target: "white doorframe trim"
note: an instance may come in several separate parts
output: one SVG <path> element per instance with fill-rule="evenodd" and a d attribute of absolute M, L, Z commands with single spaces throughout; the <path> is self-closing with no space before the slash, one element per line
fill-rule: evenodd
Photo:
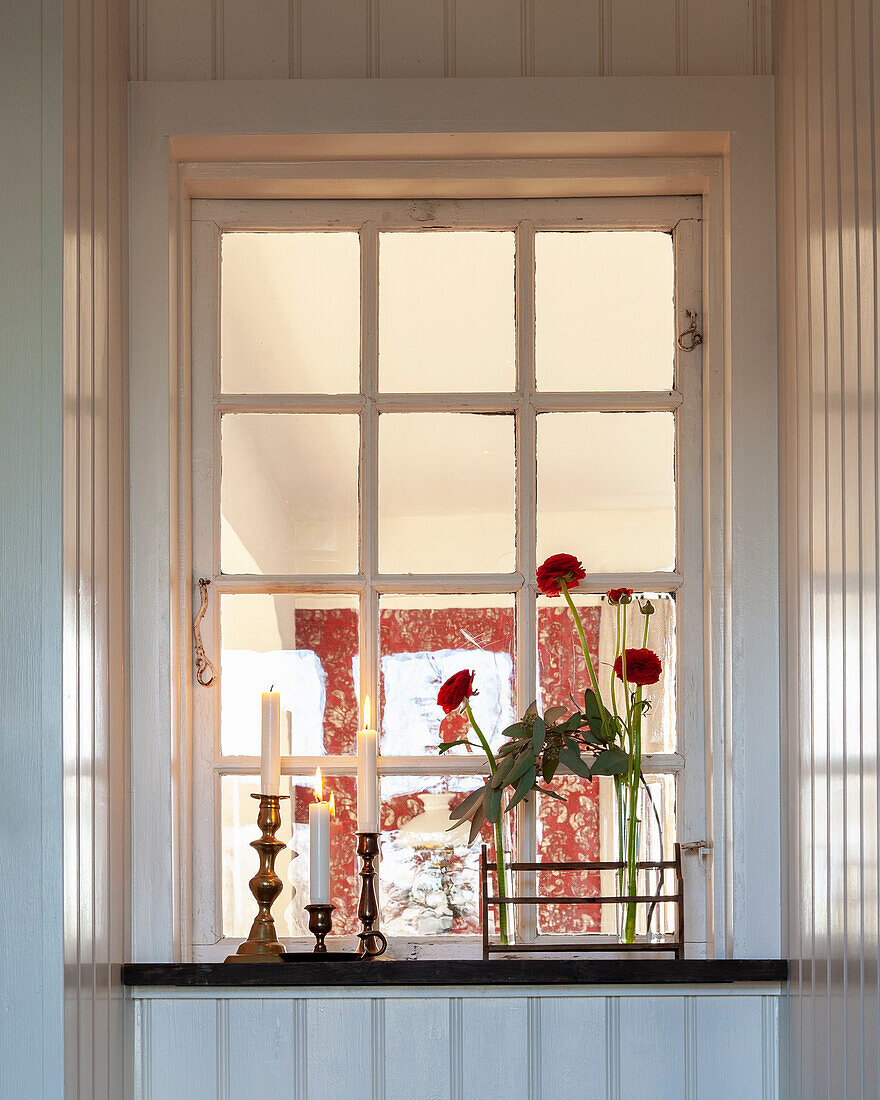
<path fill-rule="evenodd" d="M 138 962 L 180 958 L 184 949 L 179 792 L 187 770 L 174 730 L 187 724 L 189 676 L 177 665 L 177 652 L 187 652 L 191 594 L 178 592 L 180 506 L 171 488 L 178 484 L 178 424 L 189 412 L 177 365 L 187 366 L 176 323 L 178 281 L 187 235 L 176 235 L 182 207 L 195 194 L 241 194 L 240 162 L 247 162 L 252 198 L 273 192 L 350 186 L 353 179 L 398 194 L 402 178 L 412 187 L 448 186 L 450 159 L 492 158 L 493 182 L 541 190 L 567 181 L 572 193 L 701 193 L 721 232 L 705 241 L 708 277 L 703 296 L 707 318 L 723 318 L 723 330 L 706 325 L 708 423 L 704 424 L 704 449 L 711 490 L 706 496 L 704 542 L 712 581 L 707 589 L 707 667 L 715 670 L 707 706 L 707 746 L 712 748 L 715 835 L 729 875 L 716 874 L 716 956 L 774 956 L 780 950 L 778 701 L 776 682 L 766 671 L 778 667 L 775 253 L 772 80 L 760 78 L 515 78 L 474 80 L 288 81 L 133 85 L 131 93 L 131 291 L 132 911 L 132 958 Z M 593 158 L 592 170 L 573 173 L 565 161 Z M 405 178 L 399 164 L 382 173 L 383 162 L 407 158 Z M 541 160 L 523 173 L 523 158 Z"/>

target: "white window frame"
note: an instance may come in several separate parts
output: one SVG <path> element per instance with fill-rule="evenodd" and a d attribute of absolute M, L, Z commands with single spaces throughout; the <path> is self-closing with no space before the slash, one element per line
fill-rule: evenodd
<path fill-rule="evenodd" d="M 705 754 L 702 508 L 702 351 L 675 351 L 673 389 L 665 393 L 607 393 L 557 394 L 536 391 L 534 373 L 533 279 L 533 252 L 535 229 L 649 229 L 671 232 L 675 248 L 675 331 L 684 329 L 687 308 L 703 314 L 702 212 L 699 196 L 651 197 L 390 201 L 348 199 L 287 201 L 211 200 L 191 203 L 192 395 L 193 463 L 198 479 L 185 485 L 183 497 L 193 503 L 184 523 L 192 554 L 192 577 L 212 577 L 212 599 L 201 629 L 213 655 L 220 654 L 219 594 L 235 592 L 342 592 L 359 596 L 361 693 L 378 699 L 378 622 L 380 593 L 510 593 L 515 595 L 517 712 L 521 714 L 533 697 L 535 680 L 534 487 L 536 414 L 547 411 L 675 411 L 676 417 L 677 570 L 671 572 L 591 574 L 579 589 L 594 594 L 624 583 L 638 590 L 675 593 L 678 643 L 677 693 L 678 753 L 645 756 L 644 771 L 677 774 L 677 836 L 684 842 L 711 835 Z M 362 235 L 362 339 L 361 394 L 340 396 L 221 395 L 219 381 L 219 265 L 221 233 L 227 230 L 295 228 L 358 229 Z M 518 274 L 517 391 L 512 394 L 378 394 L 376 382 L 376 246 L 378 230 L 446 227 L 516 229 Z M 353 576 L 232 576 L 219 574 L 219 424 L 222 411 L 303 411 L 358 412 L 362 417 L 360 570 Z M 375 522 L 377 421 L 379 411 L 517 411 L 517 556 L 515 572 L 502 575 L 381 575 L 378 571 Z M 218 693 L 194 688 L 192 698 L 192 843 L 200 858 L 192 864 L 192 955 L 198 961 L 225 957 L 237 942 L 220 938 L 220 775 L 259 773 L 258 757 L 221 757 Z M 487 768 L 483 756 L 380 757 L 380 775 L 482 774 Z M 688 861 L 685 872 L 696 888 L 688 890 L 687 954 L 705 955 L 710 934 L 705 876 L 697 861 Z M 283 774 L 311 774 L 319 764 L 327 776 L 355 774 L 354 756 L 284 757 Z M 406 955 L 468 950 L 473 936 L 395 940 L 391 950 Z M 518 850 L 520 859 L 535 860 L 536 807 L 530 798 L 519 811 Z M 536 939 L 535 911 L 526 907 L 518 915 L 520 936 Z M 523 874 L 522 889 L 534 888 L 533 876 Z"/>

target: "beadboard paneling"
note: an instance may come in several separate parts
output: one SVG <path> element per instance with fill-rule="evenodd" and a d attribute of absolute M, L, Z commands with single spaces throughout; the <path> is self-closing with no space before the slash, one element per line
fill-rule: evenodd
<path fill-rule="evenodd" d="M 216 55 L 217 76 L 226 79 L 285 78 L 291 75 L 291 62 L 296 53 L 296 42 L 292 40 L 291 16 L 293 6 L 289 0 L 259 0 L 256 4 L 251 0 L 217 0 Z"/>
<path fill-rule="evenodd" d="M 132 53 L 140 80 L 300 77 L 508 76 L 659 75 L 768 73 L 769 0 L 257 0 L 132 0 Z"/>
<path fill-rule="evenodd" d="M 585 1100 L 654 1100 L 658 1097 L 724 1100 L 776 1100 L 779 994 L 755 987 L 739 991 L 637 988 L 631 991 L 536 990 L 455 988 L 425 999 L 418 990 L 376 988 L 369 991 L 337 990 L 316 997 L 304 991 L 274 990 L 262 997 L 226 990 L 200 991 L 187 995 L 154 989 L 133 990 L 138 1073 L 136 1100 L 251 1099 L 254 1065 L 264 1066 L 265 1085 L 297 1100 L 328 1100 L 346 1096 L 379 1100 L 476 1100 L 484 1096 L 503 1096 L 511 1100 L 553 1100 L 563 1095 Z"/>
<path fill-rule="evenodd" d="M 791 1096 L 878 1096 L 878 744 L 878 578 L 880 471 L 878 464 L 878 342 L 880 338 L 880 273 L 878 269 L 878 120 L 880 116 L 880 20 L 872 1 L 781 0 L 777 8 L 776 68 L 780 287 L 780 359 L 783 469 L 784 661 L 784 724 L 789 816 L 789 953 L 792 960 L 790 1049 L 787 1061 Z"/>
<path fill-rule="evenodd" d="M 325 0 L 298 0 L 299 43 L 291 68 L 291 75 L 306 78 L 359 78 L 371 75 L 369 58 L 371 5 L 363 0 L 335 0 L 331 5 Z"/>

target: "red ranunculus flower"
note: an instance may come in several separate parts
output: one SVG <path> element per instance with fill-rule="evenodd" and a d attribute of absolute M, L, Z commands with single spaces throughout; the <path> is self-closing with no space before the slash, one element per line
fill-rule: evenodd
<path fill-rule="evenodd" d="M 457 709 L 464 701 L 477 693 L 473 686 L 475 671 L 461 670 L 447 679 L 440 688 L 437 699 L 438 705 L 443 709 L 444 713 L 448 714 Z"/>
<path fill-rule="evenodd" d="M 662 670 L 662 665 L 658 656 L 650 649 L 626 649 L 627 675 L 628 682 L 642 686 L 658 683 Z M 613 671 L 623 681 L 622 668 L 622 659 L 619 655 L 614 662 Z"/>
<path fill-rule="evenodd" d="M 544 594 L 551 596 L 560 594 L 560 580 L 564 581 L 569 589 L 577 587 L 579 580 L 584 579 L 586 574 L 580 561 L 572 555 L 566 554 L 557 554 L 551 556 L 538 568 L 536 576 L 538 589 Z"/>
<path fill-rule="evenodd" d="M 607 598 L 610 604 L 620 604 L 626 597 L 627 601 L 633 596 L 633 590 L 629 588 L 619 588 L 610 590 L 606 594 Z"/>

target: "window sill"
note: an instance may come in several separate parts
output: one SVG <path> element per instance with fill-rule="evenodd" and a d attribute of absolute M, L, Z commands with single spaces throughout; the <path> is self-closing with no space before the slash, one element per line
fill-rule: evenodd
<path fill-rule="evenodd" d="M 249 987 L 456 986 L 462 985 L 527 986 L 718 984 L 742 982 L 782 982 L 788 978 L 788 962 L 782 959 L 702 960 L 644 959 L 562 960 L 558 959 L 440 960 L 374 960 L 367 962 L 313 962 L 248 964 L 202 963 L 131 963 L 121 968 L 124 986 L 179 987 Z"/>

